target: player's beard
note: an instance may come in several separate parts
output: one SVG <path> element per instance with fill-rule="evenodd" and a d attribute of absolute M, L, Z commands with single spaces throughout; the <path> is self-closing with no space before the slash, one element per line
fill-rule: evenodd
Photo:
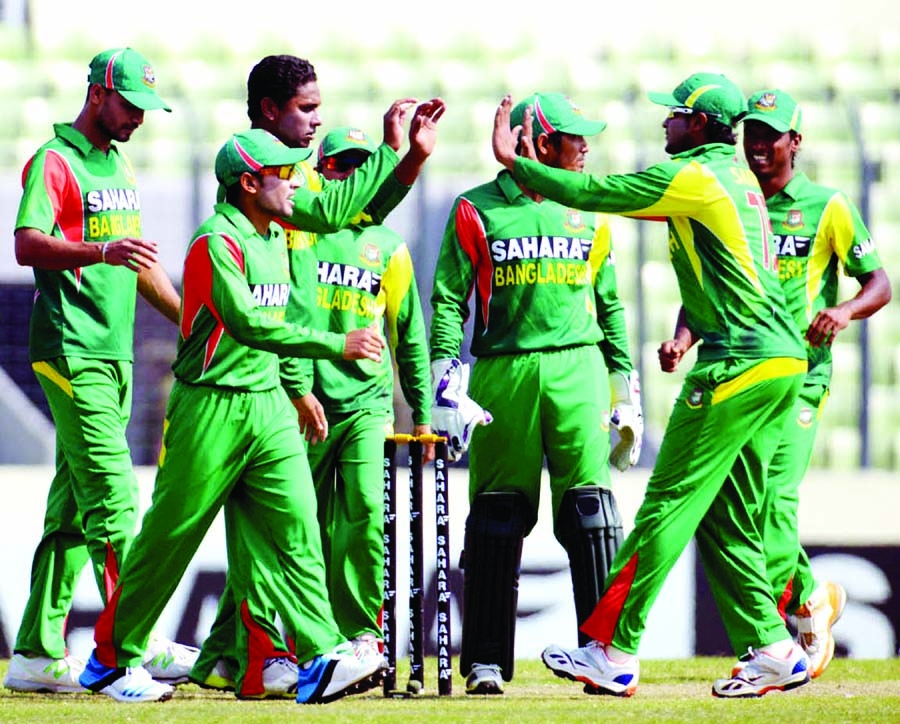
<path fill-rule="evenodd" d="M 110 124 L 101 116 L 97 121 L 97 128 L 103 135 L 111 140 L 122 143 L 129 141 L 132 135 L 139 125 L 127 124 L 122 124 L 114 127 Z"/>

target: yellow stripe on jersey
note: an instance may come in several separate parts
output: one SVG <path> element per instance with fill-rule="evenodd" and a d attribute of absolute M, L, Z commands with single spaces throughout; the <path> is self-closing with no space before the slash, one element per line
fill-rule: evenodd
<path fill-rule="evenodd" d="M 158 458 L 158 467 L 162 467 L 165 461 L 167 449 L 165 443 L 165 438 L 167 430 L 169 426 L 169 419 L 164 417 L 162 436 L 162 441 Z"/>
<path fill-rule="evenodd" d="M 323 188 L 322 178 L 314 166 L 307 161 L 304 161 L 297 164 L 297 168 L 304 178 L 307 187 L 314 192 L 321 192 Z"/>
<path fill-rule="evenodd" d="M 729 381 L 721 384 L 712 393 L 711 404 L 721 403 L 754 385 L 764 381 L 794 375 L 805 374 L 808 367 L 808 361 L 794 358 L 771 358 L 760 363 Z"/>
<path fill-rule="evenodd" d="M 807 325 L 812 322 L 814 304 L 821 294 L 823 277 L 827 270 L 833 254 L 842 262 L 849 256 L 851 246 L 855 237 L 855 231 L 852 215 L 844 197 L 836 192 L 823 209 L 809 253 L 807 264 L 805 290 Z"/>
<path fill-rule="evenodd" d="M 593 238 L 591 250 L 588 257 L 587 265 L 587 277 L 591 285 L 594 285 L 596 277 L 610 253 L 611 247 L 611 234 L 608 217 L 604 214 L 595 214 L 595 233 Z"/>
<path fill-rule="evenodd" d="M 672 229 L 672 233 L 676 235 L 678 241 L 688 257 L 699 286 L 703 288 L 702 266 L 700 258 L 695 247 L 693 229 L 689 218 L 683 217 L 674 217 L 670 219 Z"/>
<path fill-rule="evenodd" d="M 48 362 L 42 361 L 33 363 L 32 367 L 35 373 L 41 375 L 50 381 L 62 390 L 69 398 L 74 398 L 72 386 L 69 380 L 65 378 L 54 368 Z"/>
<path fill-rule="evenodd" d="M 400 244 L 389 259 L 382 277 L 381 289 L 376 300 L 376 318 L 380 317 L 386 313 L 386 317 L 390 348 L 395 350 L 399 339 L 397 324 L 400 308 L 411 286 L 414 272 L 414 268 L 407 244 Z"/>
<path fill-rule="evenodd" d="M 680 238 L 684 243 L 699 283 L 702 288 L 702 276 L 699 256 L 693 246 L 694 237 L 690 230 L 690 219 L 711 230 L 717 237 L 742 270 L 749 281 L 761 296 L 765 294 L 755 266 L 753 257 L 740 214 L 730 193 L 722 185 L 712 169 L 706 165 L 691 161 L 676 173 L 659 201 L 642 210 L 629 212 L 628 216 L 668 217 L 678 231 Z"/>

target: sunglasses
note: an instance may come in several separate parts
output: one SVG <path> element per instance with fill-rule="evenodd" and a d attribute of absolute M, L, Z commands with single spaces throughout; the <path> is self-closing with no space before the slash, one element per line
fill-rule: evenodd
<path fill-rule="evenodd" d="M 689 107 L 675 106 L 668 107 L 668 114 L 667 119 L 671 119 L 678 115 L 691 115 L 697 113 L 705 113 L 707 116 L 715 118 L 721 118 L 721 114 L 704 111 L 700 111 Z"/>
<path fill-rule="evenodd" d="M 256 173 L 261 176 L 274 176 L 281 180 L 289 180 L 295 176 L 295 165 L 283 165 L 281 166 L 265 166 L 259 169 Z"/>
<path fill-rule="evenodd" d="M 349 156 L 338 155 L 324 157 L 321 161 L 321 169 L 339 173 L 343 173 L 358 168 L 367 160 L 368 156 L 352 155 Z"/>

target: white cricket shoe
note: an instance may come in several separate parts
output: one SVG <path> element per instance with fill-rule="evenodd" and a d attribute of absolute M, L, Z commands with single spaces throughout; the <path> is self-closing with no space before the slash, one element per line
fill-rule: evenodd
<path fill-rule="evenodd" d="M 597 641 L 591 641 L 583 647 L 566 650 L 556 645 L 548 646 L 542 653 L 541 657 L 544 664 L 559 677 L 585 683 L 584 692 L 588 694 L 630 697 L 635 693 L 639 679 L 639 661 L 635 658 L 633 663 L 617 664 L 608 658 L 604 645 Z"/>
<path fill-rule="evenodd" d="M 243 694 L 237 696 L 241 699 L 294 698 L 298 692 L 299 665 L 289 657 L 285 656 L 266 659 L 263 666 L 262 676 L 264 690 L 262 694 L 250 696 Z"/>
<path fill-rule="evenodd" d="M 173 696 L 174 690 L 171 686 L 155 681 L 143 667 L 113 668 L 105 666 L 97 660 L 93 653 L 79 679 L 81 685 L 86 689 L 109 696 L 118 702 L 135 703 L 166 701 Z"/>
<path fill-rule="evenodd" d="M 798 634 L 796 640 L 810 660 L 810 677 L 815 678 L 822 674 L 833 658 L 835 647 L 835 641 L 831 631 L 832 626 L 840 619 L 847 602 L 846 590 L 839 584 L 827 582 L 816 588 L 808 601 L 798 609 L 795 615 Z"/>
<path fill-rule="evenodd" d="M 13 654 L 3 684 L 12 691 L 27 692 L 58 693 L 73 693 L 86 691 L 79 682 L 79 678 L 85 667 L 84 661 L 72 656 L 67 656 L 59 660 L 43 656 L 29 657 L 22 654 Z"/>
<path fill-rule="evenodd" d="M 143 661 L 143 666 L 152 677 L 158 681 L 173 685 L 187 682 L 191 671 L 199 656 L 201 650 L 197 648 L 180 644 L 163 637 L 154 635 L 150 637 Z"/>
<path fill-rule="evenodd" d="M 385 659 L 382 655 L 357 657 L 351 646 L 343 645 L 329 653 L 317 656 L 299 667 L 296 702 L 306 704 L 327 703 L 345 696 L 365 692 L 377 686 L 382 682 L 385 670 Z"/>
<path fill-rule="evenodd" d="M 466 695 L 496 695 L 503 694 L 503 683 L 501 669 L 498 665 L 488 664 L 473 663 L 469 674 L 466 679 Z"/>
<path fill-rule="evenodd" d="M 366 633 L 355 638 L 350 641 L 355 655 L 361 659 L 372 657 L 380 658 L 382 662 L 382 668 L 387 669 L 388 663 L 383 651 L 384 647 L 383 641 L 379 639 L 371 633 Z"/>
<path fill-rule="evenodd" d="M 784 658 L 775 657 L 761 651 L 751 650 L 749 659 L 745 661 L 737 674 L 733 672 L 731 678 L 715 680 L 712 689 L 713 696 L 724 698 L 737 698 L 760 697 L 771 691 L 786 691 L 804 685 L 810 681 L 808 658 L 799 645 L 794 644 L 788 656 Z"/>

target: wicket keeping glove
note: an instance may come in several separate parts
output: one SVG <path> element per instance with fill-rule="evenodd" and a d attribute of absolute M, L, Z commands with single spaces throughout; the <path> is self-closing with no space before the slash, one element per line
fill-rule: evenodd
<path fill-rule="evenodd" d="M 431 412 L 433 433 L 447 438 L 448 457 L 451 462 L 459 461 L 468 448 L 472 433 L 476 425 L 487 425 L 493 420 L 491 414 L 482 408 L 468 396 L 469 365 L 461 363 L 459 359 L 434 360 L 431 365 L 432 376 L 433 402 Z"/>
<path fill-rule="evenodd" d="M 635 465 L 640 457 L 644 425 L 642 412 L 639 373 L 633 369 L 628 375 L 620 372 L 612 374 L 610 379 L 612 408 L 610 422 L 618 431 L 620 440 L 610 453 L 610 462 L 621 471 L 627 470 L 630 465 Z"/>

